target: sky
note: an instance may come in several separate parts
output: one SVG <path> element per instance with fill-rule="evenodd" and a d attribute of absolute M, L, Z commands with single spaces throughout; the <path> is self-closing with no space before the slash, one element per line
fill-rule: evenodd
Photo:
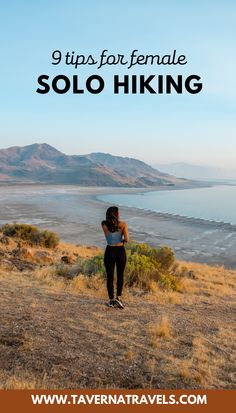
<path fill-rule="evenodd" d="M 0 106 L 0 148 L 45 142 L 68 154 L 84 154 L 92 152 L 107 152 L 116 155 L 136 157 L 150 163 L 186 162 L 230 168 L 235 167 L 236 149 L 236 79 L 236 55 L 235 51 L 236 29 L 235 21 L 236 5 L 235 0 L 177 0 L 67 0 L 42 0 L 36 3 L 29 0 L 1 1 L 0 43 L 1 47 Z M 175 48 L 178 54 L 185 55 L 188 63 L 184 66 L 141 66 L 128 70 L 124 67 L 110 66 L 99 70 L 94 66 L 72 67 L 64 64 L 52 65 L 52 51 L 61 50 L 63 57 L 67 52 L 79 54 L 99 56 L 105 48 L 109 54 L 123 54 L 127 56 L 136 48 L 140 54 L 171 54 Z M 184 78 L 193 74 L 200 75 L 204 89 L 198 94 L 158 94 L 114 95 L 112 88 L 113 74 L 160 75 L 180 75 Z M 70 91 L 62 96 L 53 92 L 43 95 L 36 93 L 38 76 L 48 74 L 51 80 L 58 74 L 69 76 L 78 75 L 80 84 L 83 88 L 88 76 L 98 74 L 104 78 L 106 86 L 104 92 L 97 94 L 74 94 Z"/>

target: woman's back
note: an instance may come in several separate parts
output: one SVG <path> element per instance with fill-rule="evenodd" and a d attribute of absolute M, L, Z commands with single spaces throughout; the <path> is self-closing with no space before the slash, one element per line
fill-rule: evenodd
<path fill-rule="evenodd" d="M 106 220 L 102 221 L 102 223 L 101 223 L 107 242 L 108 246 L 123 246 L 125 242 L 128 242 L 128 228 L 125 222 L 119 220 L 119 211 L 118 207 L 114 206 L 113 207 L 109 207 L 106 212 Z"/>
<path fill-rule="evenodd" d="M 106 214 L 106 219 L 101 223 L 103 230 L 107 243 L 104 256 L 104 262 L 106 270 L 107 278 L 107 288 L 110 301 L 109 300 L 108 306 L 111 307 L 117 306 L 120 308 L 124 308 L 121 298 L 122 291 L 123 287 L 123 279 L 126 262 L 126 253 L 124 245 L 128 241 L 129 237 L 128 232 L 128 228 L 127 224 L 123 221 L 119 221 L 119 212 L 118 207 L 114 206 L 107 209 Z M 113 284 L 115 267 L 116 267 L 117 279 L 117 297 L 118 298 L 114 299 L 114 288 Z"/>
<path fill-rule="evenodd" d="M 121 229 L 118 229 L 118 231 L 112 232 L 108 230 L 105 234 L 106 240 L 108 245 L 112 245 L 116 244 L 123 243 L 123 233 Z"/>

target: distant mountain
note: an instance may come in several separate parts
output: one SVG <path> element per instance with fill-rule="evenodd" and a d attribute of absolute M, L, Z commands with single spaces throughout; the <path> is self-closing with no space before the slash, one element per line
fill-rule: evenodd
<path fill-rule="evenodd" d="M 110 186 L 145 187 L 159 185 L 173 185 L 184 182 L 184 180 L 178 179 L 165 173 L 159 171 L 141 161 L 131 158 L 127 158 L 101 153 L 94 153 L 86 155 L 66 155 L 49 145 L 45 143 L 43 144 L 34 144 L 23 147 L 13 147 L 0 150 L 0 183 L 36 183 L 59 184 L 76 184 L 86 186 Z"/>
<path fill-rule="evenodd" d="M 236 180 L 236 170 L 226 170 L 221 168 L 206 166 L 194 165 L 186 163 L 173 163 L 169 164 L 157 164 L 153 165 L 153 167 L 164 173 L 172 174 L 178 177 L 187 179 L 202 180 Z"/>

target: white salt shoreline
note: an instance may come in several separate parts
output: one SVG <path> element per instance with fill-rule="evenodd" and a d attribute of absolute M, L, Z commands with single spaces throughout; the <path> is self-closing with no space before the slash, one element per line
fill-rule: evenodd
<path fill-rule="evenodd" d="M 101 230 L 100 223 L 104 218 L 108 204 L 95 198 L 101 194 L 141 193 L 159 190 L 160 187 L 152 188 L 98 188 L 70 186 L 27 185 L 27 186 L 14 186 L 0 187 L 0 201 L 2 206 L 0 217 L 1 224 L 13 221 L 35 223 L 42 227 L 50 229 L 58 233 L 64 241 L 80 244 L 93 245 L 105 247 L 105 241 Z M 174 249 L 178 259 L 224 265 L 228 267 L 236 267 L 235 251 L 236 247 L 236 226 L 223 223 L 154 212 L 131 207 L 120 207 L 122 217 L 129 225 L 131 237 L 139 242 L 146 242 L 153 246 L 168 245 Z M 182 187 L 176 187 L 172 189 L 185 189 Z M 162 190 L 171 189 L 168 187 L 162 188 Z"/>

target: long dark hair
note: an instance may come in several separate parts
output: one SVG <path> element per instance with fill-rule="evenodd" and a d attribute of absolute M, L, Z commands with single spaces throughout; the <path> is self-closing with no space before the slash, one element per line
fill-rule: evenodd
<path fill-rule="evenodd" d="M 110 207 L 109 207 L 106 212 L 106 220 L 101 223 L 103 223 L 105 224 L 110 232 L 114 232 L 118 231 L 119 222 L 118 218 L 119 214 L 119 210 L 118 207 L 114 206 Z"/>

